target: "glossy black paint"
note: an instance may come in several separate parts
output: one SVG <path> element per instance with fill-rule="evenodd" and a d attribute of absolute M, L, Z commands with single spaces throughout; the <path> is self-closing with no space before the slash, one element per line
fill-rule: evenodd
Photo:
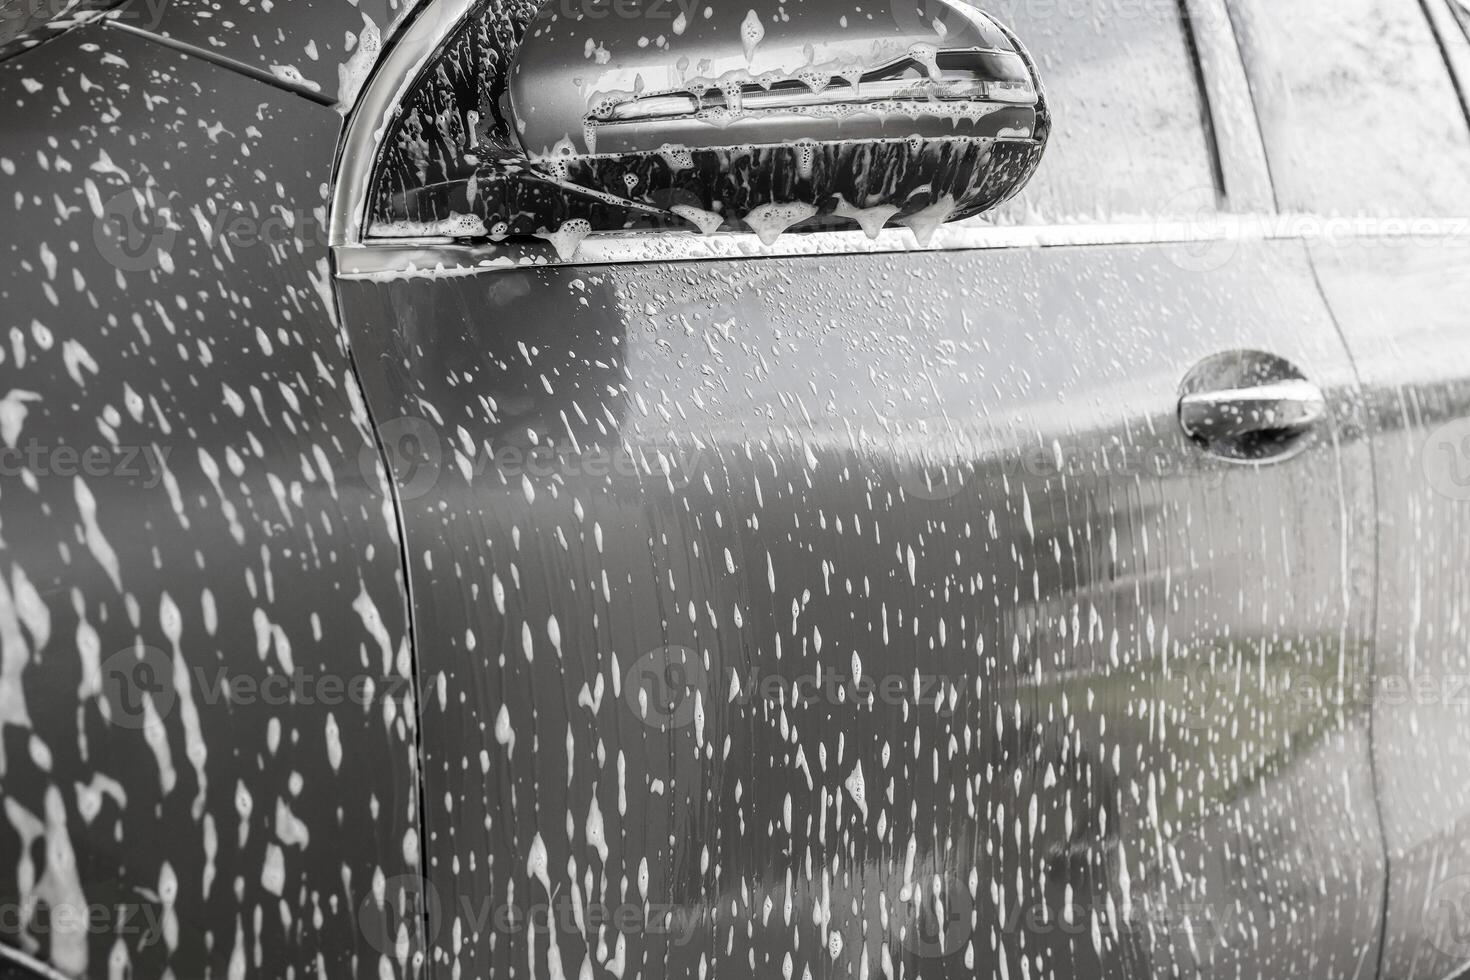
<path fill-rule="evenodd" d="M 110 27 L 90 26 L 0 65 L 6 219 L 0 227 L 0 396 L 5 473 L 0 483 L 0 890 L 2 941 L 45 959 L 68 976 L 266 977 L 407 974 L 410 953 L 365 933 L 357 914 L 376 889 L 418 869 L 414 709 L 401 563 L 392 508 L 343 340 L 333 321 L 326 244 L 307 235 L 306 222 L 320 219 L 340 120 L 332 111 Z M 372 679 L 374 693 L 356 699 L 321 686 L 323 677 Z"/>
<path fill-rule="evenodd" d="M 1359 693 L 1374 712 L 1374 751 L 1390 865 L 1394 872 L 1389 896 L 1383 978 L 1441 977 L 1462 971 L 1470 957 L 1470 794 L 1470 651 L 1464 638 L 1470 583 L 1470 251 L 1465 240 L 1429 237 L 1408 248 L 1374 241 L 1313 249 L 1314 262 L 1369 391 L 1379 502 L 1379 597 L 1375 642 L 1377 666 L 1372 690 Z"/>
<path fill-rule="evenodd" d="M 371 58 L 338 69 L 402 11 L 374 2 L 251 3 L 172 3 L 159 23 L 81 27 L 0 65 L 0 329 L 0 907 L 0 939 L 76 976 L 810 976 L 1449 977 L 1470 958 L 1465 617 L 1470 460 L 1469 267 L 1461 233 L 1369 241 L 1153 243 L 555 267 L 333 283 L 322 230 L 341 118 L 293 88 L 350 100 Z M 1414 0 L 1353 0 L 1316 19 L 1293 7 L 1281 26 L 1342 26 L 1325 50 L 1371 35 L 1399 84 L 1360 95 L 1352 67 L 1262 33 L 1266 4 L 1231 3 L 1284 208 L 1352 207 L 1359 187 L 1384 187 L 1370 214 L 1467 214 L 1457 160 L 1467 141 L 1431 45 Z M 1163 190 L 1230 197 L 1208 158 L 1238 154 L 1186 83 L 1188 49 L 1174 5 L 1154 19 L 1055 18 L 1026 6 L 1012 23 L 1038 56 L 1060 122 L 1048 160 L 1013 219 L 1172 214 Z M 1202 454 L 1176 428 L 1179 381 L 1208 356 L 1245 348 L 1279 355 L 1329 392 L 1331 419 L 1293 459 L 1243 466 Z M 1375 180 L 1316 173 L 1371 126 L 1294 144 L 1293 114 L 1335 97 L 1371 116 L 1418 87 L 1414 151 L 1365 147 Z M 41 901 L 100 915 L 87 935 L 14 914 Z M 365 706 L 316 682 L 373 678 Z M 381 478 L 369 406 L 398 490 Z M 231 696 L 207 687 L 223 671 L 248 683 Z M 276 75 L 277 87 L 229 71 L 236 62 Z M 423 111 L 469 80 L 450 73 Z M 187 54 L 128 33 L 156 29 Z M 312 678 L 273 696 L 268 678 Z M 1096 186 L 1100 164 L 1127 182 Z"/>
<path fill-rule="evenodd" d="M 283 81 L 351 107 L 364 78 L 378 58 L 383 40 L 413 12 L 418 0 L 242 0 L 222 4 L 213 0 L 128 0 L 140 9 L 141 29 L 216 56 L 269 72 Z"/>
<path fill-rule="evenodd" d="M 1373 975 L 1385 871 L 1374 803 L 1366 708 L 1342 697 L 1370 674 L 1374 491 L 1354 375 L 1298 243 L 1247 249 L 1211 275 L 1182 271 L 1169 247 L 988 251 L 660 266 L 508 271 L 467 278 L 338 283 L 370 400 L 397 458 L 424 687 L 423 745 L 429 878 L 446 905 L 430 936 L 435 976 L 496 976 L 557 962 L 570 975 L 690 975 L 702 969 L 802 976 L 902 976 Z M 1300 365 L 1331 393 L 1333 420 L 1298 457 L 1276 466 L 1236 466 L 1197 451 L 1174 424 L 1176 387 L 1193 364 L 1215 353 L 1264 346 Z M 586 916 L 537 934 L 495 927 L 494 911 L 555 900 L 616 914 L 630 908 L 639 925 L 588 927 Z M 864 699 L 850 680 L 861 675 L 881 683 Z"/>

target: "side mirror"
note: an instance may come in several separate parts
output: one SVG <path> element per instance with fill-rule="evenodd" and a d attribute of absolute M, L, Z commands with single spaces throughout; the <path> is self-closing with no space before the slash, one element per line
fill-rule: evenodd
<path fill-rule="evenodd" d="M 1036 67 L 1015 36 L 967 0 L 888 0 L 869 11 L 846 0 L 748 0 L 740 4 L 646 0 L 552 0 L 527 21 L 501 82 L 481 78 L 475 88 L 499 100 L 481 104 L 467 128 L 479 132 L 485 120 L 502 120 L 502 136 L 482 137 L 460 157 L 468 169 L 378 193 L 390 213 L 408 220 L 378 222 L 369 234 L 376 239 L 447 233 L 459 238 L 543 237 L 568 259 L 584 236 L 595 231 L 752 230 L 768 245 L 784 231 L 859 227 L 873 238 L 889 223 L 906 224 L 923 243 L 940 223 L 989 211 L 1017 193 L 1035 172 L 1047 144 L 1050 120 Z"/>
<path fill-rule="evenodd" d="M 755 5 L 716 3 L 673 18 L 659 34 L 645 17 L 617 15 L 638 4 L 583 3 L 575 13 L 551 2 L 533 20 L 511 65 L 508 83 L 509 119 L 530 161 L 570 183 L 673 213 L 707 233 L 745 223 L 768 244 L 782 231 L 821 219 L 854 222 L 874 237 L 890 220 L 908 223 L 923 240 L 936 225 L 991 209 L 1015 194 L 1031 178 L 1044 150 L 1050 125 L 1035 67 L 1014 35 L 965 0 L 929 0 L 926 11 L 902 18 L 904 0 L 875 5 L 873 15 L 844 0 L 755 0 Z"/>

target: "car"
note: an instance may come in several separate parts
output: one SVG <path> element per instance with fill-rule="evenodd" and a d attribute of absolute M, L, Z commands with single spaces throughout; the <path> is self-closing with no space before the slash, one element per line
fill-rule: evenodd
<path fill-rule="evenodd" d="M 0 4 L 0 821 L 0 976 L 20 978 L 561 977 L 1243 977 L 1450 978 L 1470 970 L 1470 13 L 1464 0 L 747 0 L 238 0 Z"/>

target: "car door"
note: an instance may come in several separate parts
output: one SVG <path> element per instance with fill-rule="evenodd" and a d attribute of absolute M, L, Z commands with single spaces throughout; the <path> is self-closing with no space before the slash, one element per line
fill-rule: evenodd
<path fill-rule="evenodd" d="M 591 236 L 569 260 L 540 243 L 372 240 L 355 205 L 378 161 L 411 160 L 394 187 L 437 173 L 434 145 L 473 128 L 517 31 L 517 7 L 431 3 L 367 86 L 338 177 L 337 293 L 371 408 L 395 468 L 421 684 L 430 975 L 1137 976 L 1371 976 L 1376 966 L 1385 873 L 1371 767 L 1368 714 L 1346 698 L 1371 672 L 1375 491 L 1357 379 L 1299 241 L 1195 233 L 1199 212 L 1228 229 L 1270 197 L 1260 147 L 1219 141 L 1256 133 L 1227 20 L 1160 5 L 1123 17 L 1106 4 L 1004 13 L 1046 73 L 1059 142 L 1009 219 L 953 225 L 917 249 L 905 232 L 789 234 L 766 246 L 750 235 Z M 1323 393 L 1325 416 L 1297 432 L 1199 445 L 1180 430 L 1180 406 L 1286 381 Z"/>
<path fill-rule="evenodd" d="M 1285 208 L 1325 216 L 1308 223 L 1313 263 L 1367 391 L 1380 511 L 1375 683 L 1360 700 L 1372 709 L 1374 752 L 1390 869 L 1382 977 L 1447 977 L 1463 971 L 1470 960 L 1470 714 L 1470 663 L 1462 638 L 1470 580 L 1470 510 L 1470 262 L 1470 134 L 1463 97 L 1470 74 L 1455 80 L 1445 62 L 1465 66 L 1470 42 L 1446 4 L 1363 0 L 1352 3 L 1302 3 L 1290 8 L 1240 3 L 1248 68 L 1260 104 L 1270 159 Z M 1332 43 L 1324 45 L 1319 27 L 1333 22 Z M 1308 35 L 1318 56 L 1298 57 Z M 1380 138 L 1384 125 L 1393 125 L 1394 140 Z M 1371 58 L 1346 58 L 1348 48 Z M 1413 92 L 1409 101 L 1388 92 Z"/>
<path fill-rule="evenodd" d="M 0 226 L 0 840 L 0 973 L 6 976 L 269 977 L 408 973 L 412 966 L 396 935 L 365 930 L 378 891 L 418 869 L 418 804 L 408 610 L 391 502 L 346 346 L 333 318 L 325 238 L 306 234 L 330 176 L 340 117 L 330 109 L 129 30 L 93 21 L 0 64 L 0 172 L 5 220 Z M 16 956 L 55 972 L 13 971 Z"/>

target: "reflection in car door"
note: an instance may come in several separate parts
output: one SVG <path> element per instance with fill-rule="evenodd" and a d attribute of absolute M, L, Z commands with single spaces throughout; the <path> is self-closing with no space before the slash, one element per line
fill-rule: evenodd
<path fill-rule="evenodd" d="M 1337 216 L 1337 221 L 1307 224 L 1316 274 L 1362 376 L 1374 448 L 1379 516 L 1376 675 L 1354 700 L 1359 711 L 1371 709 L 1376 770 L 1390 873 L 1381 975 L 1386 980 L 1457 976 L 1470 965 L 1470 686 L 1470 662 L 1462 639 L 1470 586 L 1470 288 L 1470 129 L 1462 96 L 1470 82 L 1470 41 L 1448 7 L 1435 0 L 1359 0 L 1273 5 L 1238 0 L 1248 71 L 1262 114 L 1272 166 L 1286 209 Z M 1440 53 L 1467 73 L 1456 82 Z M 1335 28 L 1323 39 L 1319 25 L 1330 18 Z M 1389 124 L 1397 134 L 1391 142 L 1380 137 Z"/>
<path fill-rule="evenodd" d="M 967 976 L 1370 976 L 1376 965 L 1385 876 L 1365 713 L 1347 699 L 1371 671 L 1374 492 L 1357 382 L 1300 242 L 1227 243 L 1222 251 L 1154 243 L 873 252 L 855 237 L 831 255 L 797 257 L 751 245 L 749 258 L 674 263 L 630 244 L 627 264 L 505 265 L 467 275 L 339 274 L 338 292 L 371 407 L 397 476 L 421 681 L 430 972 L 435 976 L 550 975 Z M 1096 53 L 1127 100 L 1100 100 L 1115 135 L 1166 113 L 1176 179 L 1097 184 L 1096 210 L 1148 214 L 1161 186 L 1218 194 L 1204 120 L 1165 111 L 1195 81 L 1177 17 L 1147 58 L 1123 58 L 1130 38 L 1160 36 L 1100 14 L 1086 23 L 1014 25 L 1025 39 L 1047 27 L 1068 46 L 1049 52 L 1067 181 L 1049 185 L 1045 165 L 1028 195 L 1046 215 L 1077 213 L 1086 146 L 1108 142 L 1108 127 L 1082 123 Z M 1180 383 L 1204 360 L 1252 351 L 1280 357 L 1327 393 L 1328 417 L 1292 457 L 1237 464 L 1207 454 L 1179 432 Z"/>
<path fill-rule="evenodd" d="M 447 907 L 434 939 L 436 971 L 486 976 L 549 958 L 679 976 L 720 962 L 843 977 L 897 963 L 903 975 L 945 975 L 964 963 L 1081 977 L 1197 969 L 1220 976 L 1306 968 L 1347 976 L 1374 963 L 1383 871 L 1369 769 L 1366 719 L 1333 695 L 1369 670 L 1372 488 L 1350 364 L 1323 309 L 1300 244 L 1247 247 L 1217 272 L 1183 272 L 1164 246 L 923 253 L 632 267 L 521 269 L 469 277 L 340 283 L 376 413 L 390 438 L 411 432 L 441 464 L 402 501 L 426 705 L 423 724 L 429 878 Z M 1177 431 L 1175 390 L 1192 365 L 1218 352 L 1259 348 L 1289 359 L 1329 392 L 1332 420 L 1307 450 L 1285 463 L 1243 466 L 1205 457 Z M 556 908 L 583 909 L 547 932 L 499 928 L 474 910 Z"/>

